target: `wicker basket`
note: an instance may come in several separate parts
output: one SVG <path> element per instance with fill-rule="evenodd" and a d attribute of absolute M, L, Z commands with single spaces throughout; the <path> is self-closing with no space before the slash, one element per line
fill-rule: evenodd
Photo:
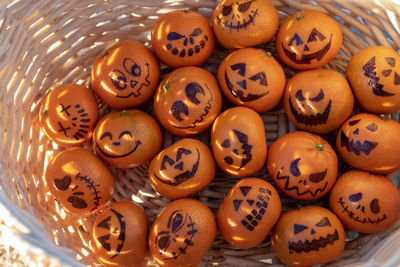
<path fill-rule="evenodd" d="M 65 213 L 48 190 L 43 174 L 46 165 L 61 149 L 42 134 L 38 123 L 38 112 L 43 96 L 50 90 L 63 83 L 77 83 L 89 86 L 90 72 L 95 57 L 106 48 L 123 39 L 135 39 L 149 45 L 149 32 L 158 14 L 175 9 L 191 8 L 209 18 L 216 4 L 216 0 L 83 0 L 79 1 L 57 0 L 1 0 L 0 5 L 0 113 L 0 150 L 2 154 L 0 161 L 0 215 L 0 260 L 7 265 L 97 265 L 98 263 L 89 248 L 90 233 L 94 217 L 81 218 Z M 350 57 L 362 48 L 377 44 L 400 49 L 400 6 L 393 2 L 381 0 L 313 0 L 272 0 L 282 20 L 290 14 L 302 9 L 318 10 L 333 16 L 340 24 L 344 37 L 342 49 L 336 58 L 327 67 L 341 71 L 345 69 Z M 400 221 L 382 233 L 369 235 L 359 234 L 353 231 L 346 232 L 348 241 L 345 251 L 339 260 L 331 265 L 362 266 L 390 266 L 400 264 L 400 255 L 398 248 L 400 241 Z M 151 222 L 168 201 L 155 193 L 148 182 L 147 175 L 148 164 L 134 169 L 120 169 L 110 168 L 116 179 L 115 201 L 131 199 L 144 207 Z M 268 240 L 256 248 L 244 250 L 229 246 L 218 234 L 212 246 L 203 260 L 202 265 L 255 266 L 269 264 L 281 265 Z M 218 172 L 211 185 L 195 196 L 215 212 L 225 195 L 237 179 Z M 277 137 L 296 129 L 288 121 L 284 112 L 280 107 L 273 111 L 261 114 L 264 121 L 269 146 Z M 202 66 L 215 74 L 219 63 L 227 52 L 220 48 Z M 297 201 L 282 197 L 284 210 L 300 205 Z M 176 142 L 176 137 L 164 131 L 164 147 Z M 257 176 L 268 179 L 265 167 Z M 312 203 L 326 206 L 326 198 Z M 198 138 L 208 143 L 209 139 L 206 133 Z M 109 107 L 101 106 L 102 115 L 109 112 Z M 274 53 L 273 44 L 268 44 L 266 49 Z M 162 66 L 162 74 L 168 73 L 171 69 Z M 151 112 L 151 103 L 141 108 Z M 293 72 L 286 70 L 289 78 Z"/>

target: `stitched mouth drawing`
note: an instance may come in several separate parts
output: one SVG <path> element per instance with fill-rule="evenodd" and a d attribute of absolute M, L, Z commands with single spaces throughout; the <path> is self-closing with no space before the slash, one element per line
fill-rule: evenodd
<path fill-rule="evenodd" d="M 347 207 L 342 197 L 340 197 L 338 201 L 342 208 L 344 213 L 345 211 L 349 218 L 357 222 L 365 224 L 365 223 L 376 224 L 377 224 L 383 221 L 387 218 L 385 214 L 384 213 L 382 217 L 378 217 L 378 218 L 374 220 L 368 217 L 360 218 L 360 216 L 356 216 L 354 212 L 349 209 L 349 205 Z M 374 199 L 375 202 L 371 202 L 371 211 L 374 213 L 379 213 L 380 210 L 379 205 L 376 199 Z M 364 214 L 364 208 L 359 205 L 360 209 Z M 353 194 L 356 195 L 361 195 L 361 193 L 357 194 Z"/>
<path fill-rule="evenodd" d="M 251 0 L 241 3 L 233 3 L 230 5 L 223 6 L 222 11 L 220 16 L 217 16 L 218 22 L 222 24 L 224 28 L 226 28 L 230 30 L 234 30 L 238 31 L 242 29 L 246 29 L 246 28 L 254 23 L 255 18 L 258 14 L 258 8 L 255 10 L 249 10 L 252 4 L 256 0 Z M 237 8 L 237 12 L 234 11 L 234 7 Z"/>
<path fill-rule="evenodd" d="M 193 166 L 192 166 L 190 171 L 188 170 L 182 173 L 180 173 L 174 176 L 173 179 L 169 180 L 163 179 L 159 177 L 155 172 L 154 175 L 156 179 L 165 184 L 173 186 L 176 186 L 194 177 L 197 172 L 199 166 L 200 160 L 200 153 L 198 149 L 196 149 L 197 153 L 197 157 L 196 161 Z M 187 149 L 181 148 L 179 148 L 176 156 L 176 160 L 174 160 L 166 155 L 164 156 L 162 161 L 160 170 L 162 171 L 166 169 L 167 169 L 166 164 L 167 164 L 174 168 L 175 169 L 182 171 L 184 167 L 184 161 L 181 160 L 183 155 L 188 155 L 192 154 L 192 151 Z"/>

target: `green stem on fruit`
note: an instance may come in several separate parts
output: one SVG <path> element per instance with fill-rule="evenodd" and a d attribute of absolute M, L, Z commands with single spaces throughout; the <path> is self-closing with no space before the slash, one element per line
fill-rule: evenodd
<path fill-rule="evenodd" d="M 320 151 L 324 151 L 324 146 L 321 144 L 317 144 L 316 147 L 317 150 Z"/>

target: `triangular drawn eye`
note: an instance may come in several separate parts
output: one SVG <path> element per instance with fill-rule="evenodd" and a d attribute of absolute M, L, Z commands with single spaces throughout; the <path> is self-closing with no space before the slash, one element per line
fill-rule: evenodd
<path fill-rule="evenodd" d="M 295 33 L 291 39 L 289 41 L 288 46 L 292 46 L 294 41 L 297 43 L 294 45 L 298 46 L 303 44 L 303 42 L 300 36 L 296 33 Z"/>
<path fill-rule="evenodd" d="M 181 39 L 185 37 L 184 35 L 180 35 L 180 34 L 175 32 L 171 32 L 167 35 L 167 39 L 168 41 L 177 40 Z"/>
<path fill-rule="evenodd" d="M 241 76 L 245 76 L 246 72 L 246 64 L 244 63 L 236 63 L 238 64 L 231 65 L 230 68 L 234 71 L 238 70 L 238 74 Z"/>
<path fill-rule="evenodd" d="M 203 31 L 199 28 L 196 28 L 190 35 L 190 36 L 195 37 L 199 36 Z"/>
<path fill-rule="evenodd" d="M 313 102 L 317 102 L 321 101 L 324 97 L 324 93 L 322 89 L 321 88 L 319 93 L 316 97 L 310 98 L 308 99 Z"/>
<path fill-rule="evenodd" d="M 311 32 L 307 41 L 307 43 L 312 42 L 317 40 L 317 36 L 321 41 L 325 39 L 326 39 L 326 37 L 316 29 L 314 27 Z"/>
<path fill-rule="evenodd" d="M 328 218 L 326 217 L 325 217 L 317 223 L 316 226 L 320 227 L 331 226 L 331 224 Z"/>
<path fill-rule="evenodd" d="M 298 224 L 294 224 L 294 233 L 295 235 L 309 228 L 308 227 L 308 226 Z"/>
<path fill-rule="evenodd" d="M 307 99 L 303 96 L 302 89 L 299 89 L 295 94 L 295 98 L 300 101 L 304 101 Z"/>
<path fill-rule="evenodd" d="M 175 161 L 166 155 L 165 155 L 162 160 L 161 164 L 161 168 L 159 169 L 164 170 L 166 169 L 166 163 L 168 163 L 171 167 L 175 162 Z"/>
<path fill-rule="evenodd" d="M 352 126 L 356 124 L 360 121 L 360 119 L 358 120 L 353 120 L 349 122 L 349 125 Z"/>
<path fill-rule="evenodd" d="M 224 16 L 228 16 L 232 11 L 232 5 L 226 6 L 224 4 L 222 11 L 222 15 Z"/>
<path fill-rule="evenodd" d="M 260 81 L 260 84 L 266 86 L 268 86 L 267 80 L 265 72 L 260 72 L 250 77 L 249 79 L 253 81 L 258 81 L 256 80 Z"/>
<path fill-rule="evenodd" d="M 178 148 L 176 159 L 176 163 L 177 162 L 182 158 L 182 154 L 187 155 L 191 154 L 192 153 L 191 150 L 190 150 L 183 148 Z"/>
<path fill-rule="evenodd" d="M 239 4 L 238 9 L 238 11 L 242 13 L 247 11 L 250 7 L 253 1 L 253 0 L 249 1 L 248 1 L 244 3 Z"/>

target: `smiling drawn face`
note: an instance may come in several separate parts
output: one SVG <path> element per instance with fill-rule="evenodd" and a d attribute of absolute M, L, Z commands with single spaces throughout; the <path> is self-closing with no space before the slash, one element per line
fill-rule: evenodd
<path fill-rule="evenodd" d="M 91 76 L 91 84 L 93 89 L 103 102 L 113 108 L 121 109 L 135 107 L 145 103 L 152 95 L 158 83 L 160 75 L 159 63 L 151 51 L 142 44 L 136 41 L 130 40 L 126 40 L 118 43 L 112 47 L 104 51 L 96 60 L 93 65 Z"/>
<path fill-rule="evenodd" d="M 230 30 L 234 30 L 238 31 L 247 27 L 255 25 L 255 19 L 258 15 L 258 9 L 256 5 L 252 6 L 252 4 L 257 0 L 242 0 L 240 1 L 223 1 L 221 12 L 219 15 L 217 15 L 218 22 L 222 24 L 224 28 L 226 28 Z"/>
<path fill-rule="evenodd" d="M 371 174 L 367 172 L 357 170 L 353 170 L 345 173 L 340 177 L 331 192 L 329 201 L 331 209 L 341 220 L 348 227 L 357 231 L 365 233 L 375 233 L 390 226 L 397 220 L 400 209 L 399 205 L 400 199 L 396 186 L 384 176 Z"/>
<path fill-rule="evenodd" d="M 331 212 L 325 208 L 314 206 L 307 206 L 300 209 L 288 211 L 281 216 L 274 230 L 272 237 L 272 243 L 275 251 L 282 261 L 292 266 L 308 266 L 330 262 L 340 256 L 344 249 L 345 243 L 345 234 L 343 226 L 337 217 Z"/>
<path fill-rule="evenodd" d="M 109 114 L 102 118 L 96 127 L 93 140 L 97 154 L 108 163 L 118 167 L 136 166 L 148 161 L 159 149 L 161 145 L 161 130 L 155 121 L 150 115 L 138 110 L 129 110 L 127 111 L 117 112 Z"/>

